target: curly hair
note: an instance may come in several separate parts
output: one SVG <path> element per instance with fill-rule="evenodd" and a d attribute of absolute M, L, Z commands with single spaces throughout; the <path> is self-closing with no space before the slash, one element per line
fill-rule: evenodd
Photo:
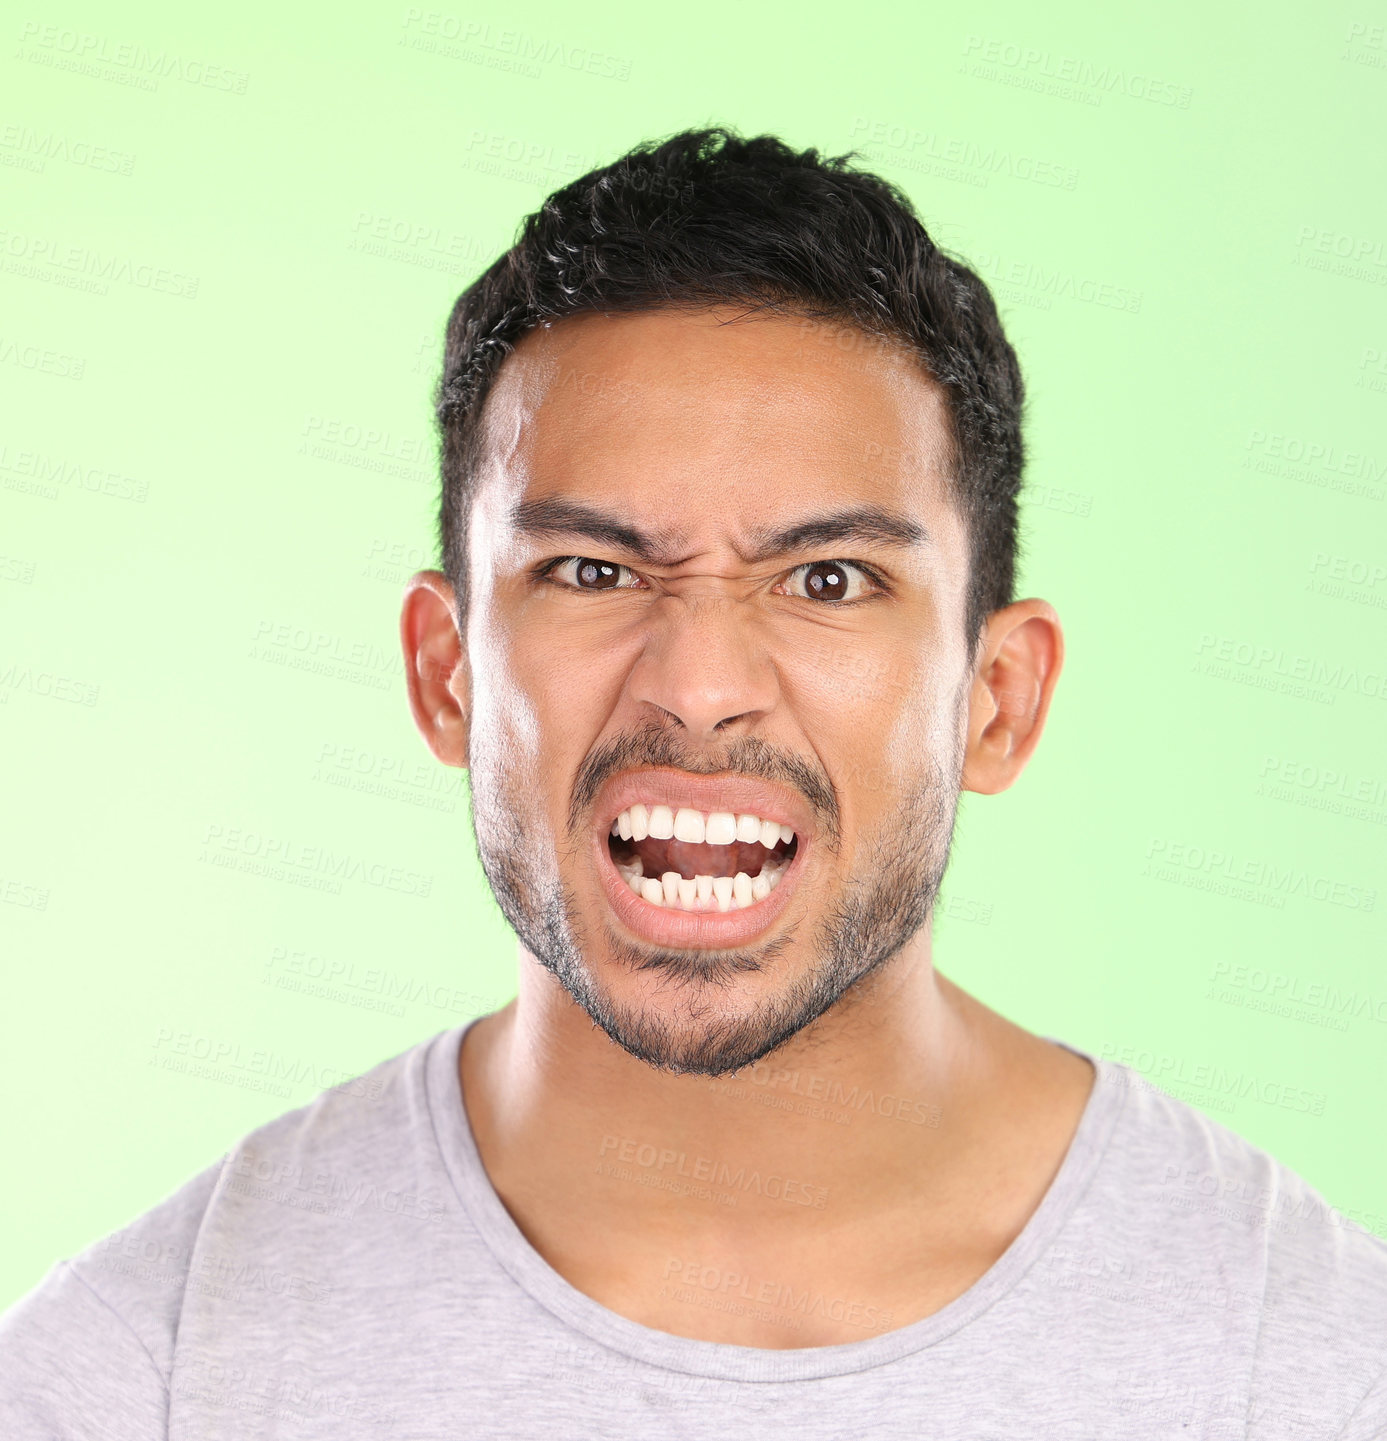
<path fill-rule="evenodd" d="M 520 224 L 517 240 L 457 298 L 447 322 L 444 362 L 433 396 L 443 470 L 437 537 L 444 573 L 457 592 L 460 617 L 467 613 L 467 537 L 474 486 L 481 464 L 481 410 L 500 366 L 524 334 L 542 323 L 582 312 L 620 312 L 739 303 L 801 318 L 826 318 L 906 348 L 945 392 L 952 429 L 949 486 L 969 538 L 969 575 L 964 624 L 973 655 L 987 614 L 1014 600 L 1018 494 L 1024 460 L 1021 427 L 1024 387 L 1015 353 L 1003 333 L 991 292 L 977 274 L 934 244 L 906 195 L 888 181 L 851 165 L 858 152 L 830 158 L 811 148 L 799 153 L 771 134 L 744 138 L 728 127 L 712 127 L 648 141 L 556 190 Z"/>

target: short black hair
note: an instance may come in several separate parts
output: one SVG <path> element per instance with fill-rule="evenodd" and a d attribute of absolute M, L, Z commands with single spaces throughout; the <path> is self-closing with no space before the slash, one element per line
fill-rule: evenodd
<path fill-rule="evenodd" d="M 952 423 L 952 498 L 966 522 L 970 565 L 965 620 L 971 664 L 986 615 L 1014 600 L 1018 495 L 1024 459 L 1020 422 L 1025 393 L 1016 355 L 1004 335 L 990 291 L 974 272 L 933 243 L 908 197 L 888 181 L 851 165 L 858 152 L 830 158 L 811 148 L 798 153 L 775 135 L 746 138 L 720 125 L 648 141 L 556 190 L 520 224 L 517 240 L 457 298 L 447 323 L 443 369 L 433 394 L 443 468 L 438 540 L 444 574 L 456 590 L 460 617 L 467 615 L 467 535 L 475 483 L 481 464 L 481 412 L 492 381 L 520 338 L 539 324 L 583 312 L 622 312 L 741 303 L 811 320 L 825 319 L 908 348 L 944 390 Z"/>

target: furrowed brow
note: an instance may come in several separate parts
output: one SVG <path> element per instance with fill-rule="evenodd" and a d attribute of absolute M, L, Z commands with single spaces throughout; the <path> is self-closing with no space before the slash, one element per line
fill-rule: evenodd
<path fill-rule="evenodd" d="M 533 537 L 566 537 L 581 536 L 630 553 L 646 562 L 672 564 L 677 563 L 672 549 L 618 517 L 611 515 L 583 502 L 553 497 L 515 502 L 508 518 L 516 534 Z"/>
<path fill-rule="evenodd" d="M 760 529 L 752 533 L 753 549 L 749 552 L 737 550 L 744 563 L 754 564 L 813 548 L 860 544 L 901 548 L 932 544 L 928 531 L 914 520 L 881 507 L 868 505 L 826 512 L 778 529 Z M 682 563 L 673 538 L 665 540 L 646 534 L 623 519 L 580 501 L 553 497 L 515 502 L 508 518 L 517 534 L 534 537 L 583 537 L 624 551 L 645 562 L 672 565 Z"/>
<path fill-rule="evenodd" d="M 862 544 L 905 548 L 930 544 L 931 540 L 925 528 L 908 517 L 878 506 L 867 505 L 822 513 L 778 530 L 760 530 L 752 533 L 757 548 L 742 557 L 749 563 L 756 563 L 812 548 L 850 544 Z"/>

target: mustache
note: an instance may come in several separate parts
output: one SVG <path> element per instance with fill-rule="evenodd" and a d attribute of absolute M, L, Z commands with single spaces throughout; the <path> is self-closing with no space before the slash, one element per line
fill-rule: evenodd
<path fill-rule="evenodd" d="M 672 728 L 653 720 L 641 730 L 608 739 L 585 759 L 576 778 L 568 816 L 569 832 L 576 833 L 583 824 L 605 782 L 615 773 L 643 767 L 666 767 L 700 775 L 731 773 L 769 781 L 797 790 L 812 806 L 820 835 L 832 846 L 838 838 L 840 807 L 835 787 L 822 768 L 801 756 L 784 751 L 755 736 L 737 737 L 721 755 L 711 756 L 705 751 L 691 753 Z"/>

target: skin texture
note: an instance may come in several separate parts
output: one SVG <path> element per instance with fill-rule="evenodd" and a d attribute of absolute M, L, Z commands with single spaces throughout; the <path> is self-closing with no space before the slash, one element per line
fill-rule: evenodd
<path fill-rule="evenodd" d="M 1014 783 L 1038 743 L 1064 654 L 1060 622 L 1047 602 L 1029 598 L 994 613 L 972 664 L 962 631 L 967 539 L 948 492 L 951 445 L 943 393 L 911 358 L 886 344 L 829 345 L 803 320 L 723 308 L 572 317 L 528 334 L 502 367 L 486 405 L 487 459 L 470 520 L 470 606 L 459 634 L 454 592 L 438 571 L 413 577 L 400 621 L 411 705 L 420 732 L 442 764 L 470 766 L 474 832 L 485 873 L 521 944 L 517 999 L 471 1030 L 460 1063 L 463 1099 L 490 1180 L 528 1241 L 571 1284 L 623 1316 L 674 1334 L 766 1348 L 857 1341 L 931 1314 L 969 1288 L 1015 1239 L 1053 1180 L 1092 1088 L 1092 1066 L 1003 1019 L 934 969 L 927 917 L 945 867 L 960 789 L 993 795 Z M 803 873 L 783 912 L 749 943 L 724 950 L 660 947 L 621 924 L 598 880 L 596 796 L 611 777 L 656 765 L 700 774 L 761 776 L 799 793 L 813 819 Z M 833 540 L 751 564 L 756 535 L 834 508 L 880 506 L 923 527 L 923 544 Z M 658 559 L 643 558 L 610 536 L 521 534 L 510 520 L 513 505 L 560 498 L 595 506 L 661 542 Z M 697 1304 L 711 1274 L 826 1295 L 837 1315 L 734 1311 Z M 621 566 L 614 586 L 582 589 L 573 563 L 546 580 L 544 566 L 567 555 Z M 740 1171 L 783 1180 L 758 1191 L 707 1179 Z"/>

